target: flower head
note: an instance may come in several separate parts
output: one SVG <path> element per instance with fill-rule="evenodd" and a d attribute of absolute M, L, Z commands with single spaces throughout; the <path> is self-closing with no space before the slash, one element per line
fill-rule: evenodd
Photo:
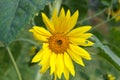
<path fill-rule="evenodd" d="M 105 77 L 105 80 L 116 80 L 116 77 L 115 76 L 111 74 L 107 74 Z"/>
<path fill-rule="evenodd" d="M 120 21 L 120 9 L 119 9 L 116 11 L 112 12 L 112 15 L 113 17 L 116 16 L 118 17 L 115 17 L 115 21 L 117 22 Z"/>
<path fill-rule="evenodd" d="M 91 57 L 87 51 L 81 47 L 78 46 L 92 46 L 93 44 L 91 41 L 87 40 L 88 38 L 92 36 L 92 34 L 91 33 L 87 33 L 91 28 L 91 26 L 87 26 L 79 27 L 75 29 L 72 28 L 76 25 L 76 24 L 78 17 L 79 13 L 77 10 L 72 16 L 69 9 L 65 15 L 65 10 L 62 8 L 59 15 L 57 15 L 57 11 L 55 9 L 54 11 L 51 19 L 49 19 L 43 12 L 42 14 L 43 22 L 45 23 L 47 30 L 45 28 L 37 26 L 35 26 L 31 29 L 28 31 L 32 32 L 36 40 L 42 41 L 43 45 L 41 50 L 36 54 L 32 60 L 32 62 L 39 62 L 39 65 L 43 67 L 40 70 L 41 73 L 47 72 L 45 71 L 50 68 L 50 74 L 54 74 L 56 78 L 56 76 L 60 79 L 62 74 L 64 74 L 66 80 L 70 79 L 69 78 L 69 73 L 71 73 L 74 77 L 75 73 L 73 62 L 74 61 L 82 66 L 85 66 L 82 59 L 83 58 L 87 60 L 91 60 Z"/>

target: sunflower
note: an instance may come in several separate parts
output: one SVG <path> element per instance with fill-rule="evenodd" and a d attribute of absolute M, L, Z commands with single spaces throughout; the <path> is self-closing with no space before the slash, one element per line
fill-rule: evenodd
<path fill-rule="evenodd" d="M 28 31 L 32 32 L 35 39 L 41 41 L 43 44 L 41 50 L 33 57 L 32 62 L 39 62 L 40 67 L 41 65 L 40 73 L 43 73 L 47 71 L 47 69 L 50 69 L 50 73 L 51 75 L 54 74 L 56 80 L 56 76 L 57 77 L 60 79 L 62 74 L 64 74 L 65 79 L 68 80 L 69 80 L 69 73 L 71 73 L 74 77 L 75 75 L 75 71 L 74 67 L 73 62 L 74 61 L 80 65 L 83 66 L 85 66 L 82 59 L 83 58 L 87 60 L 91 60 L 91 56 L 89 54 L 86 50 L 81 47 L 84 46 L 92 46 L 93 44 L 94 43 L 88 40 L 86 40 L 92 36 L 92 34 L 91 33 L 87 33 L 91 28 L 91 26 L 86 26 L 80 27 L 73 29 L 73 28 L 76 24 L 78 17 L 79 14 L 78 9 L 72 16 L 69 9 L 66 14 L 64 8 L 62 8 L 59 14 L 60 15 L 57 15 L 57 11 L 55 9 L 54 11 L 51 19 L 49 19 L 43 12 L 42 15 L 43 22 L 44 22 L 47 29 L 47 31 L 45 28 L 38 26 L 33 26 L 33 28 Z"/>

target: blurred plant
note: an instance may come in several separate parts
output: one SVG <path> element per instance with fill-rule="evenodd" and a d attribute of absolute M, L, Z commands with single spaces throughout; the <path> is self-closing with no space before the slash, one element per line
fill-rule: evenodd
<path fill-rule="evenodd" d="M 111 75 L 113 74 L 109 74 L 107 75 L 108 79 L 109 80 L 116 80 L 115 76 Z"/>
<path fill-rule="evenodd" d="M 116 10 L 118 11 L 112 12 L 112 16 L 116 16 L 119 15 L 119 16 L 114 19 L 117 21 L 119 21 L 120 20 L 120 10 Z"/>
<path fill-rule="evenodd" d="M 120 49 L 119 51 L 120 43 L 120 22 L 119 24 L 120 16 L 120 0 L 75 0 L 77 1 L 71 0 L 0 0 L 0 56 L 0 80 L 49 80 L 53 79 L 53 75 L 52 78 L 49 74 L 50 72 L 48 69 L 46 73 L 43 74 L 43 75 L 39 73 L 39 66 L 30 63 L 32 59 L 35 55 L 37 53 L 36 48 L 34 53 L 30 52 L 32 46 L 36 46 L 38 50 L 41 50 L 41 46 L 42 46 L 40 41 L 37 42 L 33 39 L 31 34 L 29 34 L 28 30 L 34 25 L 40 25 L 45 26 L 42 20 L 42 17 L 40 13 L 43 12 L 48 15 L 49 19 L 51 17 L 55 8 L 59 14 L 62 5 L 63 8 L 64 6 L 65 12 L 70 8 L 72 15 L 77 9 L 81 15 L 78 17 L 78 21 L 75 27 L 79 26 L 88 25 L 92 25 L 93 27 L 90 32 L 94 34 L 95 35 L 89 39 L 96 43 L 93 47 L 82 47 L 84 48 L 89 52 L 92 58 L 93 59 L 88 62 L 83 59 L 85 64 L 88 65 L 84 68 L 82 67 L 73 62 L 76 73 L 74 77 L 73 76 L 72 78 L 70 74 L 70 80 L 101 80 L 105 79 L 101 76 L 110 73 L 115 76 L 115 79 L 118 80 L 120 79 Z M 62 80 L 66 79 L 63 77 L 61 77 L 61 80 Z M 111 78 L 113 77 L 109 75 L 110 79 Z M 115 18 L 117 22 L 114 21 Z"/>
<path fill-rule="evenodd" d="M 111 74 L 108 74 L 104 76 L 105 79 L 103 80 L 116 80 L 115 76 Z"/>

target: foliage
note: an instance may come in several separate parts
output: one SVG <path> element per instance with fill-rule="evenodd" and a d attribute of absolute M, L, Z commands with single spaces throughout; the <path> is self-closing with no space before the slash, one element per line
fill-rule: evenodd
<path fill-rule="evenodd" d="M 0 8 L 1 6 L 0 11 L 1 11 L 0 18 L 0 39 L 3 43 L 4 41 L 4 44 L 8 44 L 16 37 L 16 33 L 18 33 L 20 29 L 25 27 L 26 24 L 28 24 L 35 14 L 38 13 L 39 10 L 43 9 L 46 4 L 47 4 L 49 0 L 12 0 L 14 1 L 8 0 L 1 0 L 0 3 Z"/>
<path fill-rule="evenodd" d="M 49 71 L 42 75 L 38 72 L 40 67 L 35 64 L 31 64 L 31 60 L 32 58 L 40 48 L 41 47 L 41 43 L 37 42 L 31 37 L 31 33 L 28 32 L 28 29 L 32 27 L 34 25 L 44 26 L 41 16 L 41 12 L 45 12 L 50 17 L 52 12 L 55 7 L 59 10 L 59 8 L 64 7 L 65 7 L 66 10 L 69 9 L 73 12 L 77 10 L 79 10 L 80 16 L 79 14 L 79 19 L 77 25 L 77 26 L 86 25 L 92 25 L 93 27 L 94 28 L 90 31 L 95 35 L 90 39 L 96 44 L 92 47 L 88 47 L 86 48 L 90 53 L 92 56 L 92 60 L 90 61 L 85 61 L 86 65 L 85 67 L 82 67 L 74 63 L 75 65 L 76 72 L 76 76 L 74 77 L 70 76 L 70 80 L 80 80 L 78 79 L 85 80 L 106 80 L 105 76 L 108 74 L 113 74 L 116 78 L 116 80 L 120 80 L 120 48 L 120 23 L 115 21 L 116 17 L 120 16 L 120 13 L 116 16 L 112 16 L 112 11 L 120 10 L 119 9 L 120 3 L 118 3 L 118 0 L 58 0 L 60 1 L 54 0 L 0 0 L 0 56 L 0 80 L 20 80 L 17 73 L 10 56 L 8 53 L 7 46 L 11 51 L 12 55 L 16 63 L 23 80 L 50 80 L 54 77 L 49 75 Z M 36 47 L 35 51 L 31 51 L 31 47 Z M 65 80 L 63 76 L 61 80 Z M 54 3 L 56 2 L 57 4 Z"/>

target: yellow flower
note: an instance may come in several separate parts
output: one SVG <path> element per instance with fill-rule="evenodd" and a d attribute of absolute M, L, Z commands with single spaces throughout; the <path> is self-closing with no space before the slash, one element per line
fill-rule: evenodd
<path fill-rule="evenodd" d="M 107 76 L 108 80 L 116 80 L 115 76 L 111 75 L 113 74 L 108 74 Z"/>
<path fill-rule="evenodd" d="M 92 28 L 90 27 L 92 26 L 87 26 L 79 27 L 75 29 L 72 28 L 76 25 L 76 24 L 78 17 L 79 13 L 77 10 L 72 16 L 69 9 L 65 15 L 65 12 L 63 8 L 62 8 L 58 17 L 57 12 L 55 9 L 54 11 L 51 19 L 47 19 L 49 18 L 43 13 L 42 14 L 43 21 L 45 24 L 48 30 L 45 29 L 45 28 L 37 26 L 34 26 L 33 29 L 28 30 L 31 32 L 32 32 L 35 38 L 36 39 L 43 42 L 43 45 L 41 50 L 36 54 L 32 60 L 32 62 L 39 62 L 39 65 L 43 67 L 41 68 L 40 72 L 42 73 L 46 72 L 46 70 L 50 68 L 50 73 L 51 75 L 54 74 L 56 79 L 57 76 L 60 80 L 62 74 L 64 74 L 66 80 L 69 80 L 69 73 L 71 73 L 74 77 L 75 73 L 74 66 L 72 61 L 74 61 L 79 64 L 83 66 L 85 66 L 82 60 L 82 58 L 86 59 L 87 60 L 91 60 L 91 57 L 87 51 L 81 47 L 78 46 L 92 46 L 93 44 L 91 41 L 87 40 L 88 38 L 92 36 L 92 34 L 90 33 L 85 33 Z"/>
<path fill-rule="evenodd" d="M 116 16 L 115 20 L 118 21 L 120 21 L 120 9 L 114 12 L 112 12 L 112 16 Z"/>

